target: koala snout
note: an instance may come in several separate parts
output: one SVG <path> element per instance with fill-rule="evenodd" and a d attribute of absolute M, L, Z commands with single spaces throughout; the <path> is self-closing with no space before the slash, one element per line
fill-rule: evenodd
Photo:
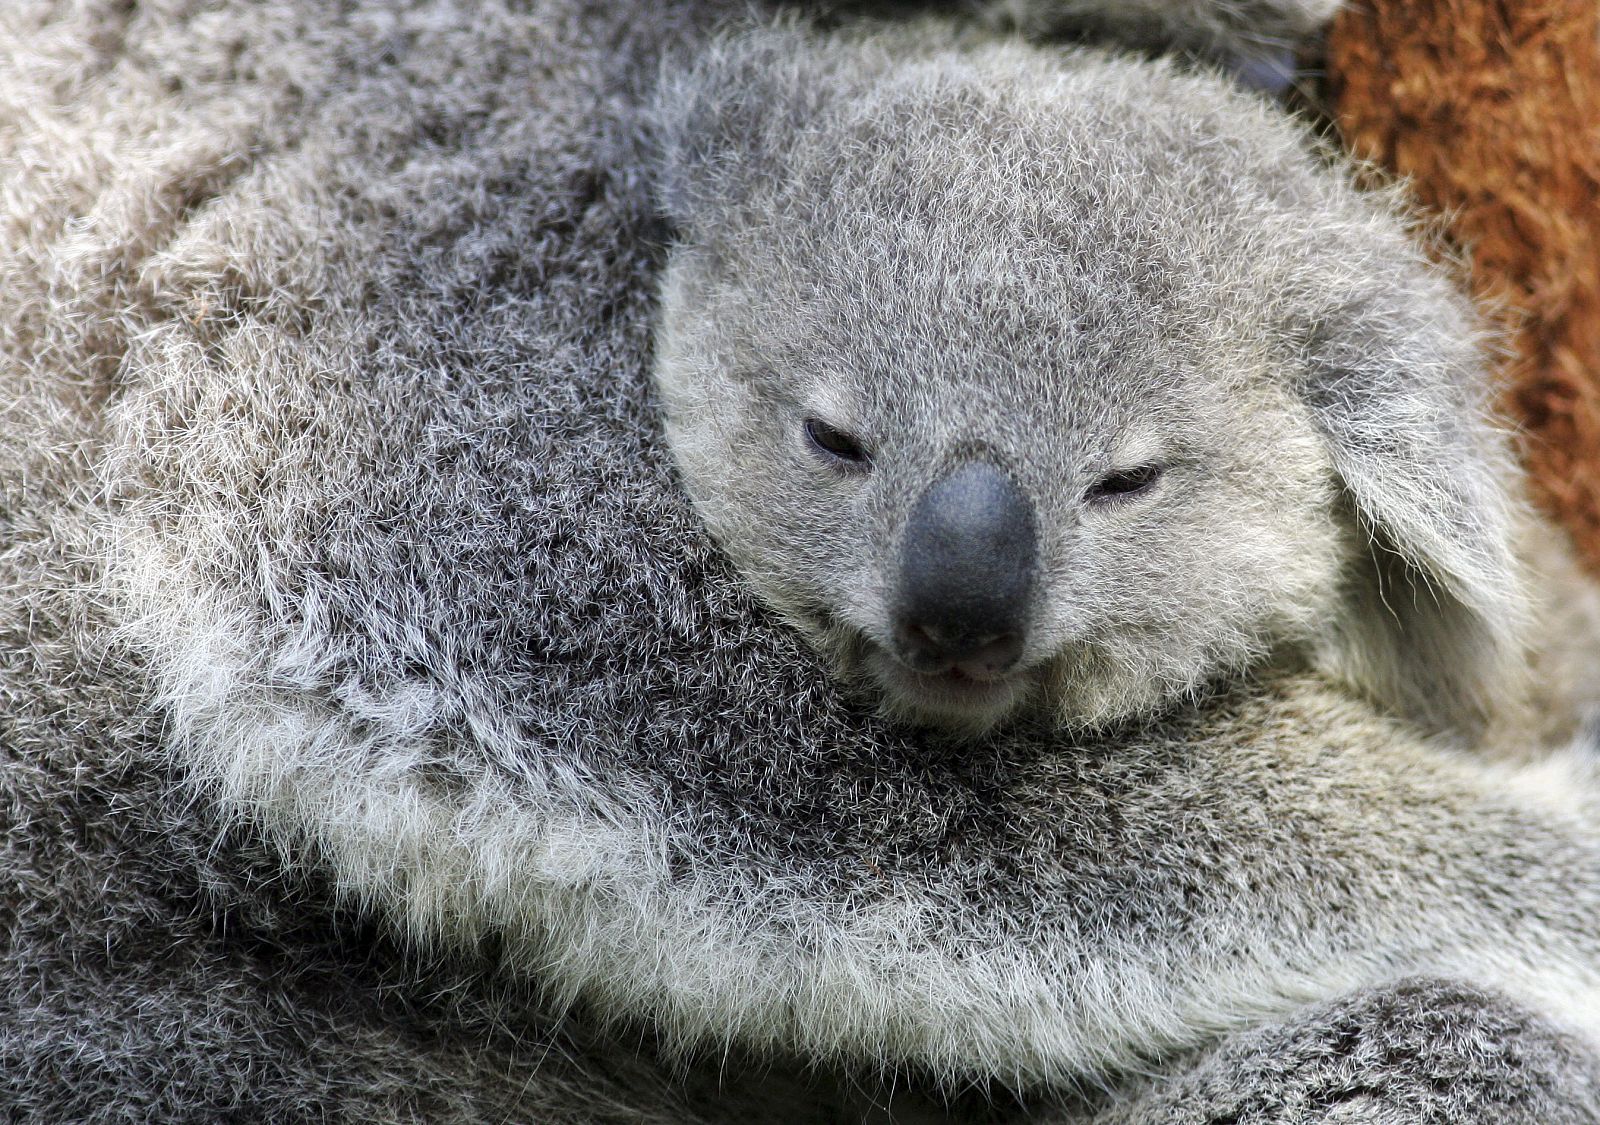
<path fill-rule="evenodd" d="M 1020 659 L 1026 638 L 1037 555 L 1036 515 L 1032 504 L 1008 474 L 988 462 L 965 462 L 928 488 L 913 507 L 902 536 L 892 617 L 896 656 L 914 669 L 928 672 L 955 669 L 974 678 L 989 678 L 1009 670 Z"/>

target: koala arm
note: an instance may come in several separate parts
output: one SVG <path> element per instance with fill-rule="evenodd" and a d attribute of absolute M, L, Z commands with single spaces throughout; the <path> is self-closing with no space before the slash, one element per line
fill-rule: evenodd
<path fill-rule="evenodd" d="M 1184 1070 L 1089 1116 L 1065 1115 L 1054 1119 L 1061 1125 L 1261 1125 L 1290 1122 L 1312 1125 L 1396 1125 L 1424 1121 L 1447 1125 L 1578 1125 L 1600 1119 L 1600 1059 L 1531 1013 L 1499 996 L 1439 978 L 1410 978 L 1309 1007 L 1281 1022 L 1235 1035 Z"/>

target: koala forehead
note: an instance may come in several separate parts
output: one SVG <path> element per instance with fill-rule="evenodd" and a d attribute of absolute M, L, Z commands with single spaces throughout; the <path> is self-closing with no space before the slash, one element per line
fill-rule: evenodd
<path fill-rule="evenodd" d="M 1061 454 L 1107 445 L 1130 426 L 1146 431 L 1186 422 L 1189 430 L 1271 360 L 1266 341 L 1158 278 L 1149 281 L 1114 258 L 1069 253 L 1029 235 L 1001 229 L 975 230 L 972 220 L 957 216 L 925 224 L 863 210 L 850 216 L 851 234 L 800 247 L 804 232 L 752 231 L 776 236 L 721 268 L 699 307 L 718 365 L 787 406 L 863 432 L 878 444 L 904 439 L 926 446 L 1001 433 L 1044 442 Z"/>
<path fill-rule="evenodd" d="M 1302 193 L 1325 193 L 1298 142 L 1275 127 L 1259 138 L 1248 128 L 1260 107 L 1219 96 L 1214 85 L 1140 66 L 1136 74 L 1150 88 L 1130 109 L 1123 63 L 1090 55 L 1040 78 L 1037 58 L 996 49 L 921 69 L 914 65 L 825 103 L 808 129 L 754 163 L 747 183 L 698 215 L 692 239 L 705 247 L 705 310 L 739 370 L 806 405 L 834 408 L 851 425 L 907 419 L 981 429 L 984 419 L 1032 418 L 1059 445 L 1106 441 L 1120 427 L 1160 428 L 1165 413 L 1194 425 L 1237 384 L 1273 365 L 1280 301 L 1274 277 L 1293 270 L 1292 239 L 1271 237 L 1272 227 L 1305 220 Z M 1218 133 L 1217 113 L 1250 119 Z"/>
<path fill-rule="evenodd" d="M 1200 419 L 1253 360 L 1236 341 L 1162 322 L 1161 310 L 1147 306 L 1095 307 L 1103 295 L 1087 291 L 1079 302 L 1068 285 L 1053 286 L 1042 296 L 1001 272 L 983 273 L 958 260 L 950 272 L 934 277 L 935 267 L 883 268 L 881 263 L 847 259 L 816 263 L 814 272 L 774 286 L 736 284 L 710 313 L 726 330 L 721 335 L 738 376 L 781 405 L 859 431 L 878 446 L 904 440 L 922 446 L 1004 433 L 1045 441 L 1056 451 L 1097 443 L 1132 423 L 1145 430 Z"/>

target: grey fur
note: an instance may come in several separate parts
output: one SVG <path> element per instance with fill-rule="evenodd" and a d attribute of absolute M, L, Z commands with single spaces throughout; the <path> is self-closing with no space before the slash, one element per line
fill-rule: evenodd
<path fill-rule="evenodd" d="M 993 25 L 1033 37 L 1062 36 L 1098 38 L 1152 50 L 1180 48 L 1227 60 L 1244 61 L 1292 48 L 1318 33 L 1340 6 L 1341 0 L 1119 0 L 1110 4 L 1097 0 L 971 0 L 970 6 Z"/>
<path fill-rule="evenodd" d="M 1501 1000 L 1440 980 L 1412 980 L 1311 1008 L 1292 1021 L 1235 1037 L 1176 1077 L 1112 1106 L 1093 1118 L 1094 1125 L 1263 1125 L 1270 1123 L 1409 1125 L 1425 1122 L 1492 1122 L 1496 1125 L 1582 1125 L 1600 1117 L 1600 1086 L 1593 1062 L 1582 1049 Z"/>
<path fill-rule="evenodd" d="M 343 9 L 313 0 L 230 4 L 8 4 L 0 14 L 0 365 L 0 870 L 4 870 L 0 1107 L 18 1120 L 826 1121 L 872 1118 L 892 1089 L 897 1118 L 1127 1120 L 1309 1120 L 1299 1094 L 1326 1074 L 1442 1120 L 1593 1120 L 1594 1049 L 1570 1011 L 1593 987 L 1596 853 L 1584 760 L 1559 756 L 1528 771 L 1487 765 L 1428 741 L 1318 675 L 1238 685 L 1147 728 L 1073 742 L 1023 724 L 980 746 L 951 747 L 855 709 L 709 544 L 679 492 L 652 414 L 646 361 L 659 259 L 639 140 L 648 81 L 667 45 L 690 49 L 731 13 L 704 6 L 416 2 Z M 1330 1062 L 1326 1043 L 1364 1042 L 1353 1075 Z M 1421 1079 L 1441 1071 L 1470 1079 L 1459 1097 Z M 981 1087 L 947 1101 L 938 1076 Z M 1481 985 L 1406 984 L 1414 972 Z M 1014 1105 L 1005 1085 L 1041 1081 Z"/>

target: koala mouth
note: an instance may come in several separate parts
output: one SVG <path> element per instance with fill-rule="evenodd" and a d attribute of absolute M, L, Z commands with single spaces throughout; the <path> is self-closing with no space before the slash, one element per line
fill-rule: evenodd
<path fill-rule="evenodd" d="M 868 641 L 864 666 L 882 691 L 887 709 L 896 715 L 929 725 L 984 728 L 994 725 L 1015 709 L 1033 689 L 1034 677 L 1023 669 L 1013 669 L 999 674 L 984 674 L 953 665 L 931 670 L 914 669 L 883 648 Z"/>
<path fill-rule="evenodd" d="M 916 668 L 867 631 L 845 620 L 839 613 L 816 605 L 805 605 L 790 617 L 844 678 L 872 687 L 883 710 L 897 720 L 979 734 L 1011 714 L 1039 687 L 1044 668 L 1018 664 L 997 672 L 953 663 Z"/>

